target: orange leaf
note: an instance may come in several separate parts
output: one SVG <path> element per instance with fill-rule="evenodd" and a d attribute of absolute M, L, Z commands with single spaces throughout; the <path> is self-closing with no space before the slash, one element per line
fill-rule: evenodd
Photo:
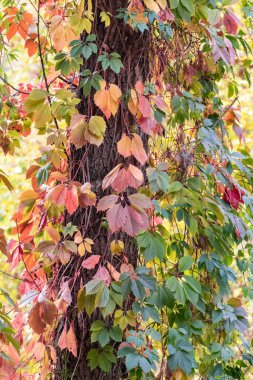
<path fill-rule="evenodd" d="M 68 187 L 66 193 L 66 197 L 65 202 L 67 210 L 68 211 L 70 215 L 74 213 L 78 207 L 79 204 L 78 199 L 78 194 L 76 186 L 70 186 L 72 187 Z"/>
<path fill-rule="evenodd" d="M 52 325 L 57 315 L 57 309 L 54 303 L 50 301 L 46 301 L 39 303 L 38 301 L 31 310 L 29 314 L 28 321 L 28 322 L 30 326 L 34 331 L 34 332 L 38 334 L 42 334 L 45 330 L 47 326 L 48 325 Z"/>
<path fill-rule="evenodd" d="M 132 134 L 131 151 L 133 155 L 143 166 L 145 162 L 146 162 L 148 158 L 146 153 L 143 147 L 143 143 L 139 135 L 135 134 Z"/>
<path fill-rule="evenodd" d="M 50 226 L 46 226 L 45 229 L 45 230 L 53 241 L 57 243 L 61 240 L 60 234 L 59 233 L 56 229 Z"/>
<path fill-rule="evenodd" d="M 115 281 L 119 281 L 120 277 L 120 273 L 116 270 L 114 266 L 108 262 L 107 265 L 107 267 L 112 277 Z"/>
<path fill-rule="evenodd" d="M 121 139 L 117 144 L 118 152 L 125 158 L 130 156 L 131 154 L 131 145 L 132 143 L 130 137 L 129 137 L 125 134 L 123 134 Z"/>
<path fill-rule="evenodd" d="M 66 187 L 64 184 L 60 184 L 53 188 L 48 192 L 47 197 L 48 199 L 52 199 L 56 204 L 60 206 L 65 204 L 66 195 L 66 191 L 67 191 Z"/>
<path fill-rule="evenodd" d="M 122 95 L 122 93 L 120 89 L 117 85 L 113 84 L 109 84 L 107 85 L 105 81 L 101 81 L 100 84 L 101 89 L 96 92 L 94 96 L 94 101 L 95 103 L 101 110 L 109 120 L 111 113 L 114 117 L 116 114 L 120 103 L 120 99 Z"/>
<path fill-rule="evenodd" d="M 73 356 L 77 357 L 77 342 L 76 338 L 72 325 L 70 327 L 67 333 L 66 323 L 58 341 L 58 346 L 59 346 L 61 350 L 66 349 L 72 353 L 73 355 Z"/>

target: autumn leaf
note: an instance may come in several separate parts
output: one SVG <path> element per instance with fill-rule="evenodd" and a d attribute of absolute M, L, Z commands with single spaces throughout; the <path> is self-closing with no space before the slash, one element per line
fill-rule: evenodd
<path fill-rule="evenodd" d="M 75 145 L 76 149 L 78 149 L 82 147 L 86 142 L 84 134 L 85 130 L 86 127 L 87 129 L 86 118 L 84 115 L 79 114 L 75 114 L 71 116 L 70 127 L 71 131 L 70 135 L 70 139 L 71 143 Z"/>
<path fill-rule="evenodd" d="M 118 152 L 125 157 L 130 157 L 128 156 L 132 155 L 143 165 L 144 165 L 148 158 L 143 146 L 143 143 L 140 137 L 140 136 L 135 133 L 133 133 L 128 137 L 127 135 L 123 134 L 121 140 L 117 143 Z"/>
<path fill-rule="evenodd" d="M 134 133 L 130 136 L 132 137 L 131 140 L 132 140 L 131 145 L 131 152 L 134 157 L 143 165 L 144 165 L 148 158 L 143 146 L 143 143 L 140 137 L 140 136 L 135 133 Z"/>
<path fill-rule="evenodd" d="M 79 202 L 80 207 L 84 208 L 95 205 L 96 203 L 96 195 L 91 189 L 91 184 L 87 182 L 80 187 L 79 190 L 78 196 Z"/>
<path fill-rule="evenodd" d="M 245 195 L 244 191 L 243 191 L 239 189 L 234 185 L 230 188 L 226 187 L 225 190 L 223 197 L 223 200 L 236 210 L 239 208 L 239 203 L 244 204 L 243 195 Z"/>
<path fill-rule="evenodd" d="M 150 103 L 147 97 L 146 97 L 142 95 L 139 98 L 139 110 L 141 111 L 142 115 L 144 118 L 148 118 L 150 117 L 152 112 L 152 108 Z"/>
<path fill-rule="evenodd" d="M 139 169 L 135 166 L 131 164 L 128 165 L 130 166 L 124 167 L 123 164 L 119 164 L 105 177 L 102 184 L 102 188 L 105 189 L 110 186 L 111 186 L 115 191 L 120 192 L 124 191 L 128 186 L 138 189 L 136 188 L 140 187 L 143 182 L 144 178 L 143 174 L 140 169 Z"/>
<path fill-rule="evenodd" d="M 78 207 L 79 204 L 78 197 L 77 187 L 75 186 L 67 186 L 65 201 L 66 208 L 70 215 L 74 213 Z"/>
<path fill-rule="evenodd" d="M 47 194 L 46 199 L 49 199 L 59 206 L 66 206 L 66 208 L 70 215 L 74 213 L 78 207 L 79 203 L 78 198 L 78 193 L 77 188 L 75 185 L 71 184 L 61 184 L 52 188 Z"/>
<path fill-rule="evenodd" d="M 111 283 L 111 277 L 109 273 L 105 267 L 104 266 L 100 266 L 98 270 L 94 276 L 93 278 L 97 280 L 99 280 L 103 281 L 106 286 L 109 286 Z"/>
<path fill-rule="evenodd" d="M 120 89 L 117 85 L 113 84 L 108 84 L 104 81 L 100 83 L 100 90 L 97 91 L 94 96 L 94 101 L 95 103 L 105 115 L 107 119 L 109 119 L 111 115 L 115 116 L 118 110 L 122 93 Z"/>
<path fill-rule="evenodd" d="M 125 134 L 123 134 L 120 141 L 117 144 L 118 151 L 122 156 L 126 158 L 127 157 L 131 156 L 132 152 L 131 151 L 131 146 L 132 142 L 130 137 L 129 137 Z"/>
<path fill-rule="evenodd" d="M 101 199 L 98 203 L 97 207 L 98 211 L 103 211 L 107 210 L 106 216 L 108 221 L 109 226 L 112 233 L 121 229 L 131 236 L 136 236 L 138 233 L 147 229 L 149 225 L 149 219 L 147 213 L 143 209 L 151 207 L 151 203 L 148 197 L 142 194 L 134 194 L 127 197 L 124 196 L 120 197 L 112 195 L 106 196 Z"/>
<path fill-rule="evenodd" d="M 234 13 L 229 10 L 228 10 L 224 16 L 224 20 L 223 20 L 225 28 L 226 28 L 227 33 L 234 35 L 236 35 L 238 28 L 239 25 L 241 24 L 239 19 L 238 18 Z"/>
<path fill-rule="evenodd" d="M 54 15 L 50 20 L 50 34 L 51 36 L 56 50 L 61 51 L 75 38 L 75 34 L 73 30 L 70 25 L 68 18 L 63 18 L 63 17 L 59 15 Z"/>
<path fill-rule="evenodd" d="M 104 135 L 106 128 L 106 124 L 104 119 L 100 116 L 92 116 L 88 122 L 86 116 L 78 114 L 72 116 L 70 124 L 71 132 L 70 137 L 70 141 L 75 145 L 76 149 L 80 148 L 88 142 L 95 145 L 100 146 L 103 141 Z"/>
<path fill-rule="evenodd" d="M 94 269 L 99 262 L 101 258 L 101 256 L 99 255 L 93 255 L 91 256 L 85 260 L 84 261 L 82 264 L 82 268 L 83 267 L 86 269 Z"/>
<path fill-rule="evenodd" d="M 62 332 L 58 341 L 58 345 L 61 350 L 67 349 L 67 350 L 73 354 L 73 356 L 77 357 L 77 342 L 76 338 L 72 325 L 70 327 L 67 333 L 67 329 L 66 324 L 65 324 Z"/>
<path fill-rule="evenodd" d="M 52 325 L 57 315 L 57 309 L 54 303 L 50 301 L 46 300 L 48 301 L 41 302 L 37 302 L 31 310 L 28 317 L 28 322 L 30 326 L 34 331 L 34 332 L 38 334 L 42 334 L 45 330 L 47 326 L 48 325 Z"/>

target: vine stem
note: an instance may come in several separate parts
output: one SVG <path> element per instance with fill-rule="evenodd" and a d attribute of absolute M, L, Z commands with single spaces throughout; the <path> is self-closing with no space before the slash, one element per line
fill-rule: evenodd
<path fill-rule="evenodd" d="M 50 89 L 49 86 L 47 79 L 44 61 L 43 58 L 41 45 L 40 36 L 40 0 L 38 1 L 37 20 L 37 25 L 38 43 L 38 52 L 39 54 L 42 71 L 42 73 L 46 89 L 48 93 Z M 52 114 L 54 121 L 55 125 L 57 130 L 59 130 L 59 127 L 57 119 Z M 48 95 L 47 98 L 51 109 L 52 104 L 51 100 L 49 93 Z"/>

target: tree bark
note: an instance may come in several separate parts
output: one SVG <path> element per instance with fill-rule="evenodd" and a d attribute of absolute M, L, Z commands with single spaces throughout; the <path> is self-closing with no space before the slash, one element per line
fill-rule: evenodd
<path fill-rule="evenodd" d="M 94 19 L 92 33 L 96 34 L 99 53 L 104 51 L 120 53 L 124 67 L 118 76 L 109 69 L 104 74 L 104 79 L 109 83 L 117 84 L 124 95 L 139 80 L 144 82 L 151 78 L 153 72 L 149 56 L 150 34 L 137 32 L 130 26 L 115 17 L 119 8 L 127 8 L 128 0 L 97 0 L 94 11 Z M 81 285 L 85 285 L 94 275 L 97 270 L 86 270 L 81 268 L 82 258 L 75 256 L 67 266 L 62 266 L 59 271 L 58 285 L 64 276 L 73 280 L 73 301 L 68 310 L 66 318 L 68 324 L 73 323 L 75 332 L 78 342 L 78 359 L 68 352 L 58 351 L 55 379 L 98 380 L 117 380 L 124 379 L 125 368 L 122 362 L 117 362 L 108 374 L 98 369 L 91 371 L 88 364 L 87 354 L 91 348 L 97 348 L 96 344 L 90 344 L 90 328 L 92 321 L 103 318 L 97 309 L 90 319 L 85 311 L 78 314 L 76 309 L 77 293 Z M 134 125 L 135 121 L 123 99 L 115 117 L 111 117 L 107 122 L 107 129 L 104 141 L 100 147 L 89 145 L 77 150 L 72 145 L 69 161 L 72 179 L 84 183 L 89 181 L 92 185 L 92 190 L 97 194 L 97 200 L 108 193 L 102 191 L 102 180 L 122 159 L 117 150 L 117 143 L 126 129 Z M 102 264 L 109 260 L 116 268 L 121 263 L 113 258 L 110 251 L 110 240 L 117 238 L 123 240 L 125 245 L 125 253 L 129 261 L 135 267 L 137 263 L 138 254 L 135 242 L 125 234 L 121 233 L 110 234 L 109 230 L 102 227 L 103 213 L 97 213 L 95 206 L 87 209 L 79 208 L 75 214 L 70 217 L 66 215 L 66 224 L 70 221 L 78 227 L 84 237 L 88 237 L 94 240 L 93 253 L 102 255 Z M 79 112 L 89 117 L 93 115 L 103 116 L 100 110 L 94 105 L 93 98 L 94 92 L 87 98 L 83 97 L 80 89 L 81 102 L 79 106 Z M 103 10 L 112 14 L 110 27 L 105 28 L 104 23 L 100 23 L 99 13 Z M 89 68 L 93 72 L 102 68 L 97 64 L 97 57 L 92 57 L 84 65 L 83 69 Z M 56 341 L 62 330 L 65 320 L 59 324 L 56 336 Z M 112 321 L 112 317 L 107 317 L 105 321 L 108 326 Z M 132 303 L 129 299 L 124 308 L 129 309 Z M 129 162 L 137 163 L 130 158 Z M 145 136 L 141 136 L 145 144 Z M 82 41 L 87 37 L 83 34 Z"/>

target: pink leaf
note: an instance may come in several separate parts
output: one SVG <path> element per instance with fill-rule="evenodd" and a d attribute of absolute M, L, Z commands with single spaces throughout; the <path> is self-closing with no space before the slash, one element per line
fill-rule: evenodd
<path fill-rule="evenodd" d="M 152 112 L 152 108 L 149 101 L 146 97 L 142 95 L 142 96 L 139 97 L 139 108 L 143 116 L 144 117 L 149 118 Z"/>
<path fill-rule="evenodd" d="M 104 283 L 108 286 L 110 285 L 111 281 L 111 277 L 109 273 L 105 267 L 101 266 L 100 266 L 97 272 L 93 278 L 96 279 L 98 279 L 104 281 Z"/>
<path fill-rule="evenodd" d="M 118 165 L 110 171 L 104 179 L 102 185 L 103 190 L 104 190 L 110 186 L 112 186 L 113 183 L 117 177 L 120 170 L 122 166 L 122 164 L 120 164 Z"/>
<path fill-rule="evenodd" d="M 245 144 L 246 140 L 246 139 L 242 129 L 240 125 L 236 124 L 234 124 L 233 127 L 233 129 L 236 135 L 237 135 L 241 144 L 242 140 Z"/>
<path fill-rule="evenodd" d="M 129 197 L 130 203 L 136 207 L 141 208 L 150 208 L 152 207 L 152 203 L 151 201 L 146 195 L 138 193 L 134 193 L 136 194 L 129 195 Z"/>
<path fill-rule="evenodd" d="M 119 197 L 116 195 L 108 195 L 110 196 L 106 196 L 100 199 L 97 206 L 97 210 L 100 211 L 104 211 L 108 209 L 109 208 L 113 207 L 117 201 Z"/>
<path fill-rule="evenodd" d="M 126 222 L 128 212 L 127 211 L 127 207 L 123 207 L 120 202 L 119 204 L 114 205 L 114 207 L 113 207 L 107 211 L 107 214 L 106 214 L 109 225 L 111 232 L 114 232 L 122 228 Z"/>
<path fill-rule="evenodd" d="M 66 281 L 61 285 L 60 295 L 60 299 L 63 300 L 69 305 L 72 303 L 72 297 L 71 292 L 69 287 L 69 283 L 70 282 Z"/>
<path fill-rule="evenodd" d="M 154 133 L 154 132 L 156 128 L 156 124 L 157 124 L 153 118 L 146 118 L 142 117 L 138 119 L 138 122 L 143 132 L 150 135 L 150 134 Z"/>
<path fill-rule="evenodd" d="M 101 258 L 101 256 L 99 255 L 92 255 L 83 262 L 82 267 L 86 268 L 87 269 L 94 269 L 96 265 L 97 265 Z"/>

